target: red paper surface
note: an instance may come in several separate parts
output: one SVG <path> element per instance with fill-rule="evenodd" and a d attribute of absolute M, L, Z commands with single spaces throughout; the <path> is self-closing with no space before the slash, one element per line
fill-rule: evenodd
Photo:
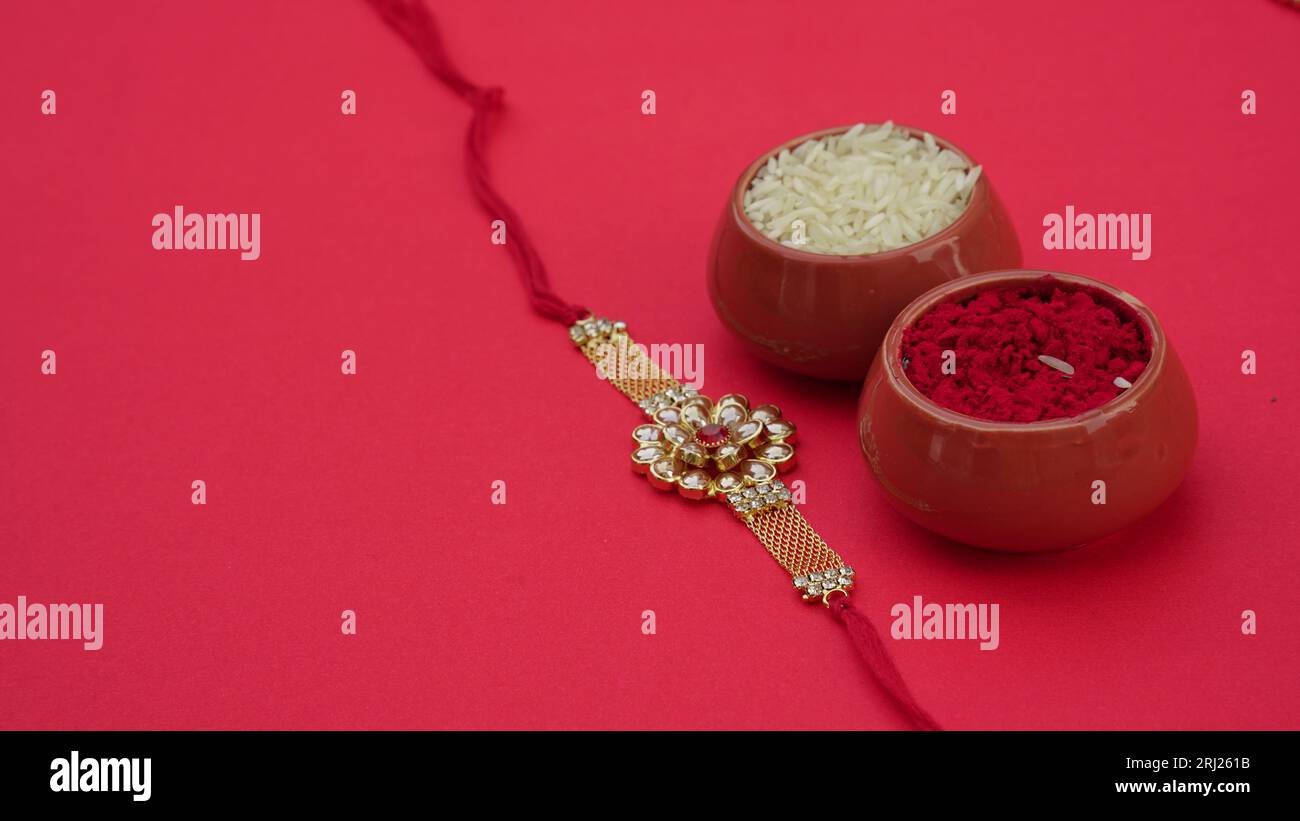
<path fill-rule="evenodd" d="M 798 11 L 786 3 L 437 3 L 446 39 L 467 77 L 507 89 L 490 156 L 500 186 L 525 218 L 563 296 L 628 322 L 639 341 L 704 345 L 705 390 L 776 402 L 800 427 L 806 516 L 860 572 L 859 600 L 883 630 L 897 601 L 999 603 L 1000 648 L 983 652 L 971 641 L 889 641 L 919 700 L 949 728 L 1300 728 L 1300 616 L 1297 612 L 1295 211 L 1300 12 L 1269 2 L 849 3 Z M 559 326 L 529 314 L 514 270 L 463 180 L 462 150 L 469 109 L 429 76 L 413 54 L 363 3 L 8 3 L 0 19 L 0 158 L 4 253 L 0 269 L 0 601 L 103 602 L 104 648 L 92 653 L 76 642 L 0 641 L 0 728 L 902 728 L 902 721 L 867 681 L 842 629 L 821 608 L 798 603 L 785 575 L 726 512 L 655 492 L 626 468 L 636 410 L 595 378 Z M 791 376 L 750 359 L 715 319 L 703 283 L 707 242 L 736 175 L 768 146 L 821 126 L 893 118 L 949 137 L 981 161 L 1018 225 L 1028 266 L 1091 274 L 1129 290 L 1155 309 L 1191 373 L 1201 412 L 1201 443 L 1187 482 L 1161 510 L 1129 531 L 1074 553 L 1028 558 L 973 551 L 925 533 L 893 514 L 865 469 L 854 434 L 856 389 Z M 235 252 L 153 251 L 151 217 L 180 204 L 190 210 L 261 213 L 261 259 L 242 263 Z M 1043 250 L 1041 220 L 1070 203 L 1080 211 L 1152 213 L 1152 254 Z M 958 114 L 939 114 L 942 90 L 958 92 Z M 358 374 L 340 374 L 341 350 L 358 352 Z M 340 114 L 342 89 L 357 91 L 357 116 Z M 41 90 L 57 91 L 57 115 L 40 114 Z M 357 612 L 358 635 L 341 635 L 340 612 Z M 42 350 L 57 351 L 57 375 L 41 375 Z M 1245 348 L 1258 352 L 1258 375 L 1240 373 Z M 1241 114 L 1242 90 L 1257 92 L 1258 114 Z M 207 482 L 207 505 L 190 504 L 193 480 Z M 640 113 L 642 90 L 657 92 L 657 114 Z M 1258 635 L 1241 634 L 1245 609 L 1257 611 Z M 655 610 L 657 634 L 641 634 L 642 611 Z M 491 504 L 493 481 L 506 482 L 507 504 Z"/>

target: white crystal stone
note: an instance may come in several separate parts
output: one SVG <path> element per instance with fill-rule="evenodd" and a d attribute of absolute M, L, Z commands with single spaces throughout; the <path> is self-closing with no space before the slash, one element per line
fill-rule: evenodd
<path fill-rule="evenodd" d="M 786 420 L 777 419 L 766 424 L 766 432 L 770 438 L 782 438 L 791 436 L 794 432 L 794 426 Z"/>
<path fill-rule="evenodd" d="M 655 419 L 660 423 L 666 425 L 679 423 L 681 419 L 679 411 L 674 408 L 658 408 L 654 415 Z M 657 405 L 652 405 L 652 407 L 657 407 Z"/>
<path fill-rule="evenodd" d="M 787 444 L 781 443 L 771 443 L 764 446 L 758 450 L 758 454 L 761 458 L 776 462 L 783 461 L 789 459 L 793 453 L 793 448 Z"/>
<path fill-rule="evenodd" d="M 733 442 L 729 442 L 722 445 L 717 449 L 715 459 L 719 460 L 723 463 L 734 463 L 735 459 L 744 455 L 745 447 Z"/>
<path fill-rule="evenodd" d="M 710 420 L 708 412 L 698 404 L 692 404 L 684 406 L 681 412 L 683 420 L 697 430 L 709 424 Z"/>
<path fill-rule="evenodd" d="M 740 488 L 743 484 L 743 480 L 734 473 L 726 472 L 718 474 L 715 478 L 715 482 L 720 489 L 726 491 L 730 491 Z"/>
<path fill-rule="evenodd" d="M 747 459 L 740 463 L 738 467 L 741 472 L 755 482 L 770 481 L 776 474 L 776 470 L 772 465 L 753 459 Z"/>
<path fill-rule="evenodd" d="M 800 576 L 793 579 L 794 586 L 801 588 L 806 586 L 809 582 L 808 576 Z"/>
<path fill-rule="evenodd" d="M 681 481 L 682 486 L 690 490 L 702 490 L 707 489 L 710 481 L 708 474 L 701 470 L 695 470 L 687 473 L 682 476 Z"/>
<path fill-rule="evenodd" d="M 673 481 L 680 477 L 683 471 L 683 465 L 670 457 L 656 460 L 651 466 L 651 472 L 658 477 L 667 481 Z"/>
<path fill-rule="evenodd" d="M 743 421 L 745 416 L 744 409 L 736 405 L 724 405 L 718 411 L 718 422 L 725 426 L 733 426 Z"/>
<path fill-rule="evenodd" d="M 664 437 L 670 442 L 675 445 L 683 445 L 689 440 L 690 436 L 686 429 L 677 425 L 670 425 L 664 428 Z"/>

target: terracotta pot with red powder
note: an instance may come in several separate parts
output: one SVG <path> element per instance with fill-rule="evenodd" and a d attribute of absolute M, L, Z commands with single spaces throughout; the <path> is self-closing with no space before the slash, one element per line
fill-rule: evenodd
<path fill-rule="evenodd" d="M 1000 271 L 949 282 L 922 295 L 901 312 L 890 327 L 868 375 L 859 404 L 859 437 L 867 462 L 892 504 L 910 519 L 939 534 L 970 545 L 1011 552 L 1039 552 L 1077 547 L 1118 531 L 1150 513 L 1176 489 L 1188 467 L 1197 437 L 1197 414 L 1188 376 L 1153 313 L 1130 295 L 1087 277 L 1038 271 Z"/>

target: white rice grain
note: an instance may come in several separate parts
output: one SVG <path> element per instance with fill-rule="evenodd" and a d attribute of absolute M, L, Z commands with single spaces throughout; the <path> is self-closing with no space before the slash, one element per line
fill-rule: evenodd
<path fill-rule="evenodd" d="M 981 172 L 979 165 L 970 169 L 959 155 L 940 146 L 929 132 L 917 139 L 888 122 L 874 127 L 859 123 L 842 134 L 807 141 L 770 159 L 757 174 L 743 197 L 745 215 L 768 237 L 784 245 L 818 253 L 845 255 L 878 253 L 916 243 L 950 225 L 964 211 Z"/>

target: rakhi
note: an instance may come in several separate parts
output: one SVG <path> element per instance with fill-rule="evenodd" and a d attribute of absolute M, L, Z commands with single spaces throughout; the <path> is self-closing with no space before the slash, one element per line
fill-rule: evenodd
<path fill-rule="evenodd" d="M 796 593 L 805 602 L 820 602 L 845 625 L 874 678 L 916 728 L 941 729 L 915 701 L 870 620 L 849 599 L 857 574 L 806 521 L 780 476 L 794 466 L 796 429 L 774 404 L 752 405 L 744 395 L 732 393 L 713 400 L 662 372 L 642 347 L 632 341 L 625 323 L 598 317 L 559 298 L 550 287 L 548 275 L 517 214 L 493 188 L 484 158 L 487 116 L 502 105 L 502 89 L 478 86 L 464 77 L 449 61 L 434 19 L 420 0 L 367 0 L 414 49 L 434 75 L 473 107 L 466 148 L 468 176 L 476 198 L 493 218 L 505 221 L 511 236 L 506 245 L 522 275 L 533 310 L 567 326 L 571 341 L 596 368 L 598 375 L 638 405 L 645 418 L 632 429 L 631 465 L 656 489 L 676 492 L 689 500 L 718 500 L 745 525 L 790 577 Z"/>

